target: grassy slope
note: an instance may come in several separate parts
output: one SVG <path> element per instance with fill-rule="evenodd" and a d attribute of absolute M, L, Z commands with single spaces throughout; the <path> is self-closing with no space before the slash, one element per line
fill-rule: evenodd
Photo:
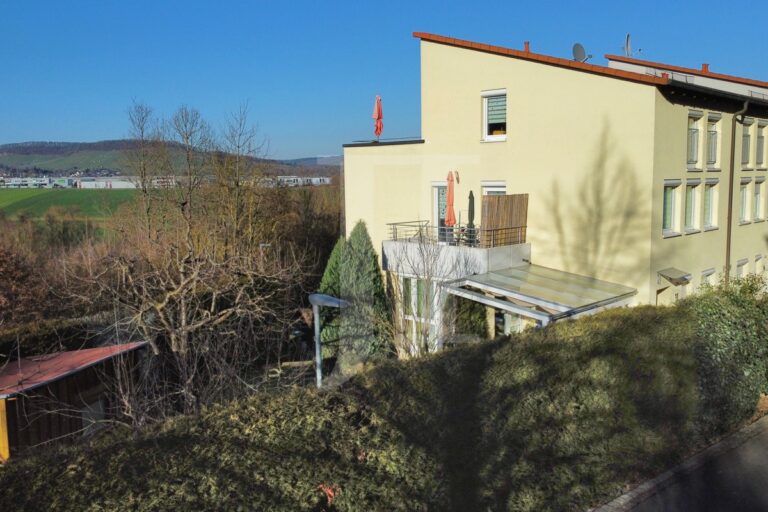
<path fill-rule="evenodd" d="M 0 209 L 11 217 L 23 213 L 32 217 L 42 217 L 53 206 L 76 209 L 78 215 L 94 219 L 102 219 L 107 217 L 121 204 L 131 199 L 135 194 L 135 190 L 87 190 L 67 189 L 63 190 L 49 189 L 28 190 L 22 189 L 17 190 L 3 189 L 0 193 Z"/>
<path fill-rule="evenodd" d="M 0 154 L 0 163 L 17 168 L 37 168 L 54 170 L 87 169 L 99 169 L 103 168 L 114 169 L 122 169 L 125 160 L 123 152 L 119 150 L 85 150 L 62 155 L 44 154 Z"/>
<path fill-rule="evenodd" d="M 340 487 L 336 510 L 581 510 L 619 494 L 626 484 L 658 473 L 681 459 L 699 444 L 693 423 L 698 399 L 692 354 L 693 322 L 678 309 L 644 307 L 610 311 L 579 321 L 562 323 L 506 341 L 477 344 L 416 361 L 386 364 L 336 390 L 318 395 L 312 390 L 296 390 L 282 396 L 259 395 L 210 412 L 198 419 L 181 419 L 148 431 L 135 440 L 105 438 L 90 446 L 49 452 L 11 463 L 0 470 L 0 509 L 155 510 L 198 509 L 311 510 L 321 495 L 316 487 L 324 483 Z"/>

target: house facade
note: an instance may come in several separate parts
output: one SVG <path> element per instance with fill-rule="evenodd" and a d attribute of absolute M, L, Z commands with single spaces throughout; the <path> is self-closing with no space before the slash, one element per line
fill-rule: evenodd
<path fill-rule="evenodd" d="M 452 171 L 458 230 L 469 214 L 469 191 L 485 209 L 486 197 L 497 195 L 527 195 L 527 214 L 523 254 L 490 268 L 471 269 L 475 274 L 531 265 L 560 271 L 565 282 L 575 275 L 585 279 L 583 286 L 621 285 L 616 290 L 619 304 L 667 304 L 728 272 L 733 276 L 763 271 L 766 248 L 766 127 L 768 123 L 768 83 L 711 73 L 706 65 L 699 71 L 610 56 L 607 67 L 537 54 L 530 49 L 516 50 L 416 32 L 421 48 L 421 136 L 419 140 L 346 144 L 344 150 L 345 217 L 349 231 L 359 218 L 366 222 L 375 246 L 381 248 L 385 270 L 394 271 L 399 257 L 390 242 L 402 242 L 394 232 L 398 224 L 416 221 L 439 230 L 443 222 L 448 173 Z M 481 295 L 515 301 L 526 299 L 487 288 L 478 290 Z M 539 283 L 539 271 L 519 276 L 526 283 Z M 558 282 L 542 281 L 540 287 L 558 291 Z M 536 305 L 545 311 L 568 300 Z M 507 288 L 520 286 L 514 279 Z"/>

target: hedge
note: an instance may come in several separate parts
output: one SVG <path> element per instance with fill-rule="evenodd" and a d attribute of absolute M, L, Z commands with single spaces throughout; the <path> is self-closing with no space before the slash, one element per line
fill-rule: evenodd
<path fill-rule="evenodd" d="M 620 495 L 630 484 L 659 474 L 710 442 L 712 434 L 739 425 L 754 409 L 759 385 L 765 385 L 762 351 L 765 310 L 762 292 L 742 281 L 721 293 L 713 290 L 674 307 L 641 307 L 610 310 L 591 317 L 562 322 L 505 339 L 466 345 L 413 361 L 386 361 L 337 388 L 319 392 L 299 388 L 283 394 L 257 393 L 247 399 L 214 408 L 195 418 L 181 418 L 151 427 L 134 438 L 119 429 L 86 445 L 40 451 L 34 456 L 13 461 L 0 470 L 0 509 L 115 510 L 511 510 L 518 511 L 583 510 Z M 326 491 L 335 497 L 329 506 Z"/>

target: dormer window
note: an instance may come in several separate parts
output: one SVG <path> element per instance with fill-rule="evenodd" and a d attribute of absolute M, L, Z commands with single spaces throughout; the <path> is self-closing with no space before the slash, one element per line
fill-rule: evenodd
<path fill-rule="evenodd" d="M 486 91 L 482 93 L 483 107 L 483 140 L 487 142 L 500 141 L 506 140 L 507 128 L 507 97 L 505 88 L 498 90 Z"/>

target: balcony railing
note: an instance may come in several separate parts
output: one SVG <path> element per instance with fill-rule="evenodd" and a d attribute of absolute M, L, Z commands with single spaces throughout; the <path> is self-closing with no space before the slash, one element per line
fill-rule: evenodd
<path fill-rule="evenodd" d="M 488 248 L 513 245 L 525 243 L 526 239 L 526 226 L 508 227 L 486 229 L 479 226 L 455 225 L 451 227 L 445 227 L 430 225 L 429 221 L 411 221 L 388 224 L 390 232 L 390 240 L 420 243 L 436 243 L 454 246 L 459 246 L 483 248 Z"/>

